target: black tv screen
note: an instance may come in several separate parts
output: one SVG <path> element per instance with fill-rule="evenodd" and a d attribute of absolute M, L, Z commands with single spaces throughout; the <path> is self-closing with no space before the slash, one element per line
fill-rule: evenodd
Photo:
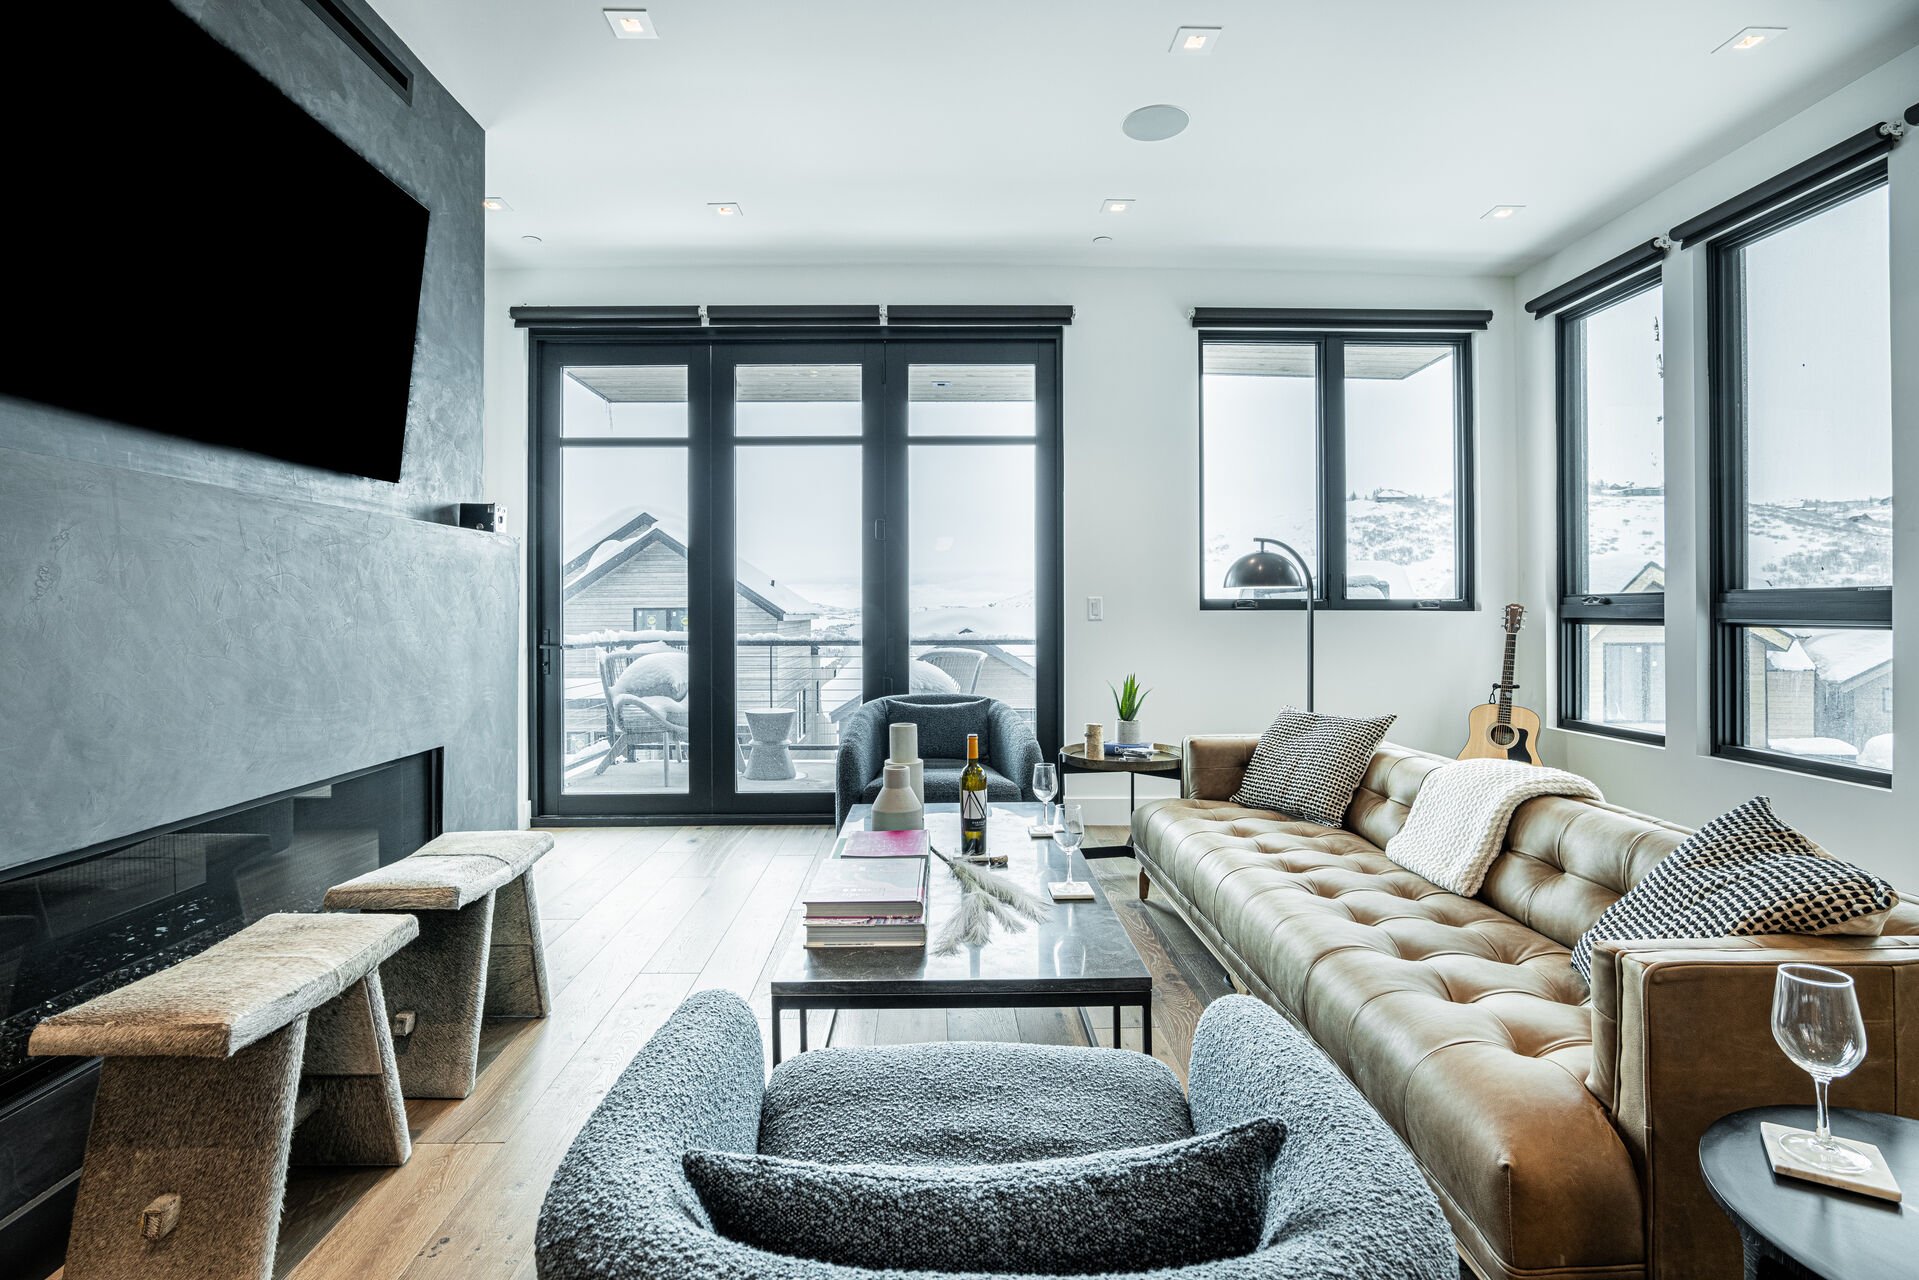
<path fill-rule="evenodd" d="M 427 209 L 167 0 L 126 0 L 106 11 L 92 5 L 24 5 L 7 19 L 9 53 L 0 76 L 5 192 L 0 195 L 0 235 L 7 261 L 0 303 L 8 315 L 0 358 L 0 393 L 129 425 L 388 482 L 400 478 L 428 224 Z M 341 92 L 391 92 L 372 80 Z M 314 40 L 335 38 L 316 23 Z"/>

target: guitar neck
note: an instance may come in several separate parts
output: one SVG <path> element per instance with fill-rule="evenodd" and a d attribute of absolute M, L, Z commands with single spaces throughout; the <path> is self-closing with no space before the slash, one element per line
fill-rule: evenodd
<path fill-rule="evenodd" d="M 1516 634 L 1509 632 L 1505 637 L 1501 679 L 1497 694 L 1498 710 L 1498 723 L 1510 724 L 1512 707 L 1512 690 L 1514 683 L 1516 644 Z"/>

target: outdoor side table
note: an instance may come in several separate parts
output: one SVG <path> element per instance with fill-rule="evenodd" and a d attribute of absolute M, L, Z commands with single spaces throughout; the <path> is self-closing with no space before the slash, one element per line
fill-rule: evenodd
<path fill-rule="evenodd" d="M 790 708 L 748 708 L 741 711 L 751 735 L 751 747 L 744 773 L 747 779 L 759 781 L 789 780 L 798 776 L 787 743 L 796 712 Z"/>
<path fill-rule="evenodd" d="M 1801 1106 L 1770 1106 L 1734 1112 L 1713 1123 L 1699 1141 L 1701 1173 L 1710 1192 L 1737 1228 L 1744 1249 L 1746 1280 L 1880 1280 L 1913 1275 L 1919 1267 L 1919 1219 L 1910 1202 L 1919 1192 L 1919 1121 L 1880 1113 L 1835 1108 L 1830 1114 L 1834 1134 L 1878 1146 L 1908 1202 L 1905 1206 L 1774 1174 L 1763 1146 L 1761 1121 L 1810 1130 L 1816 1121 L 1813 1108 Z"/>
<path fill-rule="evenodd" d="M 1183 761 L 1179 746 L 1155 742 L 1152 756 L 1146 759 L 1088 759 L 1083 744 L 1072 744 L 1061 749 L 1058 759 L 1061 782 L 1060 803 L 1065 804 L 1065 777 L 1072 772 L 1128 774 L 1129 796 L 1129 815 L 1137 803 L 1136 779 L 1141 774 L 1170 777 L 1177 780 L 1183 775 Z M 1081 854 L 1086 858 L 1132 856 L 1131 844 L 1082 847 Z"/>

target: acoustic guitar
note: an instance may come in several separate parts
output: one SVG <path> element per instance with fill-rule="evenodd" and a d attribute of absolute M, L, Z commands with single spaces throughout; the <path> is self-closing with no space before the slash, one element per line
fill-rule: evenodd
<path fill-rule="evenodd" d="M 1503 626 L 1505 637 L 1501 680 L 1494 687 L 1487 703 L 1473 708 L 1468 716 L 1468 740 L 1458 759 L 1506 759 L 1538 765 L 1542 763 L 1536 746 L 1541 726 L 1538 715 L 1533 711 L 1513 704 L 1516 639 L 1523 623 L 1525 609 L 1520 604 L 1509 604 L 1505 609 Z"/>

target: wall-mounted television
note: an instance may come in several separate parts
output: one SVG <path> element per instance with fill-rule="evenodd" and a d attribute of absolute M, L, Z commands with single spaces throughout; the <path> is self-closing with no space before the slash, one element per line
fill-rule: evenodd
<path fill-rule="evenodd" d="M 0 394 L 153 431 L 388 482 L 400 479 L 429 216 L 418 201 L 167 0 L 129 0 L 117 5 L 26 5 L 6 19 L 13 70 L 38 65 L 46 75 L 0 75 L 0 115 L 8 135 L 0 200 L 1 306 L 8 315 L 0 345 Z"/>

